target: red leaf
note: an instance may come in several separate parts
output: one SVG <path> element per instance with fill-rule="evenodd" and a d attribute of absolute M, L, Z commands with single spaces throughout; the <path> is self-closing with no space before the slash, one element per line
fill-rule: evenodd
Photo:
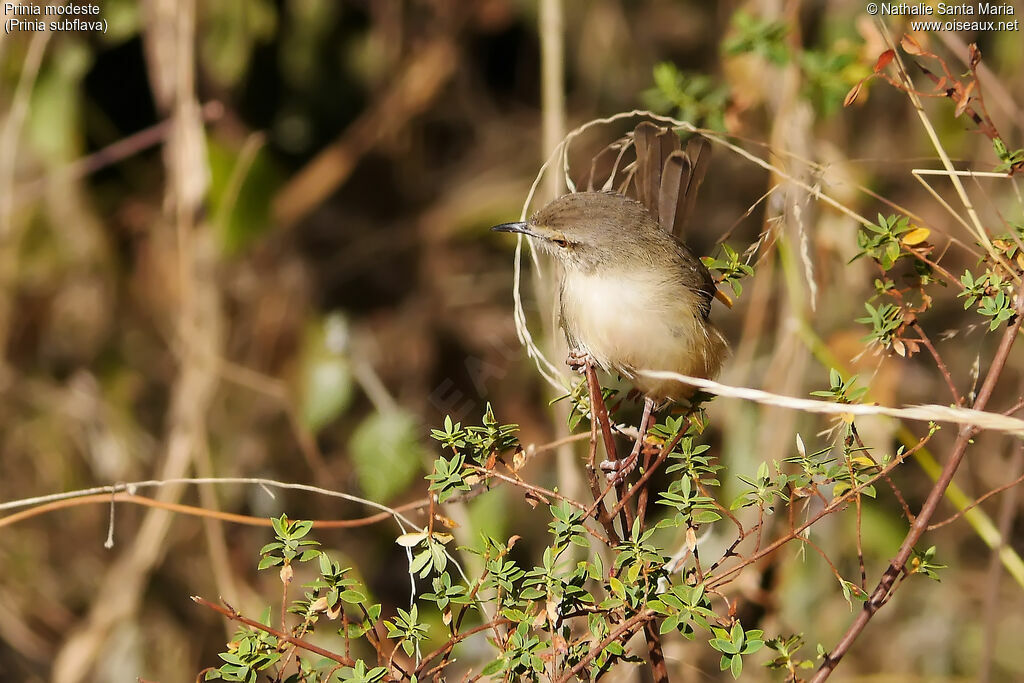
<path fill-rule="evenodd" d="M 882 53 L 878 58 L 874 67 L 874 72 L 877 73 L 883 69 L 893 60 L 895 53 L 891 48 Z"/>

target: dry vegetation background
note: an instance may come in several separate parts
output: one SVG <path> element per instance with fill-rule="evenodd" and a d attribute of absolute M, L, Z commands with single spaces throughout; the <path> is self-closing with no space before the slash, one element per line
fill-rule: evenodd
<path fill-rule="evenodd" d="M 512 318 L 512 245 L 485 228 L 517 217 L 537 169 L 565 131 L 593 118 L 641 106 L 727 132 L 746 149 L 796 173 L 864 216 L 906 207 L 956 275 L 977 261 L 951 239 L 971 245 L 974 239 L 909 171 L 942 167 L 906 94 L 876 80 L 850 109 L 841 100 L 887 46 L 860 2 L 621 0 L 565 0 L 564 27 L 542 59 L 539 7 L 533 0 L 105 0 L 106 35 L 11 33 L 0 42 L 0 502 L 120 482 L 187 477 L 259 477 L 320 486 L 395 505 L 420 498 L 438 445 L 426 436 L 447 414 L 476 423 L 489 401 L 501 421 L 519 423 L 523 444 L 546 444 L 567 433 L 550 393 L 519 346 Z M 0 526 L 0 681 L 185 681 L 215 662 L 234 626 L 189 602 L 188 595 L 221 596 L 245 612 L 277 600 L 276 572 L 256 573 L 257 554 L 270 530 L 118 502 L 108 550 L 109 495 Z M 857 222 L 803 194 L 782 189 L 752 208 L 779 178 L 717 147 L 689 241 L 698 253 L 711 254 L 722 239 L 741 252 L 769 228 L 772 236 L 734 309 L 715 312 L 734 350 L 721 381 L 801 397 L 828 386 L 830 364 L 856 374 L 880 404 L 949 403 L 948 390 L 928 352 L 905 357 L 865 348 L 864 307 L 879 271 L 857 254 Z M 836 674 L 837 680 L 1021 680 L 1024 587 L 1010 578 L 973 523 L 961 519 L 925 536 L 946 566 L 939 583 L 914 578 L 872 622 Z M 832 647 L 855 615 L 819 554 L 789 546 L 749 569 L 731 590 L 747 624 L 774 633 L 805 632 L 810 643 Z M 813 449 L 829 442 L 827 418 L 736 400 L 713 401 L 705 440 L 725 466 L 725 492 L 764 461 L 794 455 L 796 433 Z M 349 519 L 375 512 L 360 503 L 257 485 L 169 485 L 137 491 L 160 500 L 264 518 Z M 1007 141 L 1021 147 L 1024 57 L 1019 32 L 921 36 L 961 74 L 969 40 L 979 42 L 987 111 Z M 388 615 L 408 601 L 407 565 L 388 521 L 366 527 L 316 530 L 317 539 L 356 568 Z M 990 360 L 999 337 L 947 287 L 921 322 L 964 395 Z M 534 559 L 546 542 L 547 511 L 532 508 L 515 488 L 499 487 L 460 508 L 458 537 L 522 535 L 517 552 Z M 955 481 L 968 501 L 1018 478 L 1024 467 L 1016 439 L 984 433 L 970 449 Z M 945 98 L 925 101 L 927 115 L 957 167 L 989 171 L 998 164 L 988 139 Z M 864 500 L 861 535 L 870 589 L 905 534 L 907 522 L 891 492 L 880 487 L 878 501 Z M 966 183 L 983 222 L 996 234 L 1022 219 L 1017 180 L 987 178 Z M 848 577 L 858 577 L 856 516 L 836 514 L 815 526 L 811 537 Z M 1010 548 L 1024 549 L 1017 489 L 1011 488 L 979 505 Z M 665 643 L 672 672 L 681 681 L 719 680 L 717 659 L 674 641 Z M 545 451 L 522 474 L 546 487 L 570 486 L 574 461 Z M 935 475 L 908 461 L 892 475 L 912 509 L 918 509 Z M 990 410 L 1013 408 L 1024 374 L 1019 348 L 1011 354 Z M 901 424 L 886 417 L 858 421 L 866 442 L 893 449 Z M 583 159 L 633 126 L 627 122 L 590 131 L 573 150 Z M 558 49 L 564 39 L 563 83 L 542 99 L 542 66 L 559 71 Z M 941 463 L 956 436 L 952 425 L 935 435 L 929 449 Z M 527 290 L 527 311 L 537 332 L 550 321 Z M 825 166 L 820 176 L 790 161 L 783 151 Z M 782 28 L 776 37 L 750 29 L 752 17 Z M 932 184 L 963 215 L 947 179 Z M 779 677 L 749 663 L 744 679 Z M 937 518 L 956 512 L 946 500 Z"/>

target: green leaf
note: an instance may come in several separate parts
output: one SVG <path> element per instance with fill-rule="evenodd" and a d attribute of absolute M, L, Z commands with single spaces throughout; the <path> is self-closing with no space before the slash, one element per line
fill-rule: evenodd
<path fill-rule="evenodd" d="M 708 641 L 712 648 L 726 654 L 734 654 L 738 652 L 738 648 L 729 640 L 721 638 L 715 638 Z"/>
<path fill-rule="evenodd" d="M 390 410 L 372 414 L 357 427 L 349 444 L 352 460 L 361 488 L 370 499 L 379 502 L 386 502 L 406 489 L 419 474 L 424 451 L 417 439 L 417 428 L 415 420 L 404 411 Z"/>
<path fill-rule="evenodd" d="M 491 676 L 501 671 L 505 668 L 505 661 L 502 659 L 492 660 L 480 673 L 484 677 Z"/>
<path fill-rule="evenodd" d="M 355 604 L 363 602 L 366 600 L 366 596 L 358 591 L 352 589 L 343 591 L 339 594 L 339 598 L 343 601 L 351 604 Z"/>
<path fill-rule="evenodd" d="M 739 678 L 742 671 L 742 660 L 740 656 L 733 656 L 730 667 L 731 673 L 735 679 Z"/>
<path fill-rule="evenodd" d="M 283 562 L 282 558 L 273 556 L 264 556 L 260 561 L 258 565 L 258 569 L 261 570 L 280 564 Z"/>

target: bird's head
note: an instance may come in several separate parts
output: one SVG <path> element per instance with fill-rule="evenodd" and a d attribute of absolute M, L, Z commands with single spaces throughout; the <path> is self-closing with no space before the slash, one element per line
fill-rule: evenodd
<path fill-rule="evenodd" d="M 493 227 L 493 231 L 521 233 L 535 239 L 538 246 L 557 257 L 566 268 L 577 268 L 588 271 L 621 261 L 624 255 L 635 253 L 633 243 L 642 239 L 648 231 L 658 230 L 657 224 L 642 204 L 622 195 L 603 192 L 582 192 L 563 195 L 538 211 L 528 221 L 501 224 Z"/>

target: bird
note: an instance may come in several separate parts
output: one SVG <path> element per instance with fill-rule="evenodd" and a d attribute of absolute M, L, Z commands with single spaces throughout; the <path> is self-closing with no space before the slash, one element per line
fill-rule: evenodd
<path fill-rule="evenodd" d="M 674 132 L 642 123 L 633 134 L 637 149 L 631 182 L 634 194 L 645 201 L 612 191 L 580 191 L 562 195 L 533 214 L 527 221 L 498 224 L 491 230 L 524 234 L 559 263 L 558 301 L 559 321 L 572 355 L 584 357 L 603 369 L 628 379 L 646 398 L 639 437 L 629 458 L 618 464 L 633 467 L 650 415 L 661 406 L 692 397 L 696 389 L 684 383 L 650 376 L 644 371 L 665 371 L 714 380 L 728 354 L 727 340 L 710 318 L 714 298 L 724 299 L 707 267 L 675 232 L 688 220 L 707 161 L 708 143 L 702 139 L 682 150 Z M 605 469 L 614 469 L 618 465 L 605 463 Z"/>
<path fill-rule="evenodd" d="M 579 192 L 563 195 L 536 212 L 528 221 L 496 225 L 494 231 L 520 233 L 535 239 L 540 249 L 556 258 L 561 266 L 558 294 L 559 322 L 571 349 L 590 356 L 599 367 L 629 379 L 639 391 L 656 403 L 690 397 L 694 389 L 680 382 L 649 377 L 641 371 L 666 371 L 709 379 L 717 376 L 727 352 L 727 341 L 710 319 L 712 302 L 718 290 L 711 274 L 685 243 L 664 230 L 641 202 L 614 192 Z"/>

